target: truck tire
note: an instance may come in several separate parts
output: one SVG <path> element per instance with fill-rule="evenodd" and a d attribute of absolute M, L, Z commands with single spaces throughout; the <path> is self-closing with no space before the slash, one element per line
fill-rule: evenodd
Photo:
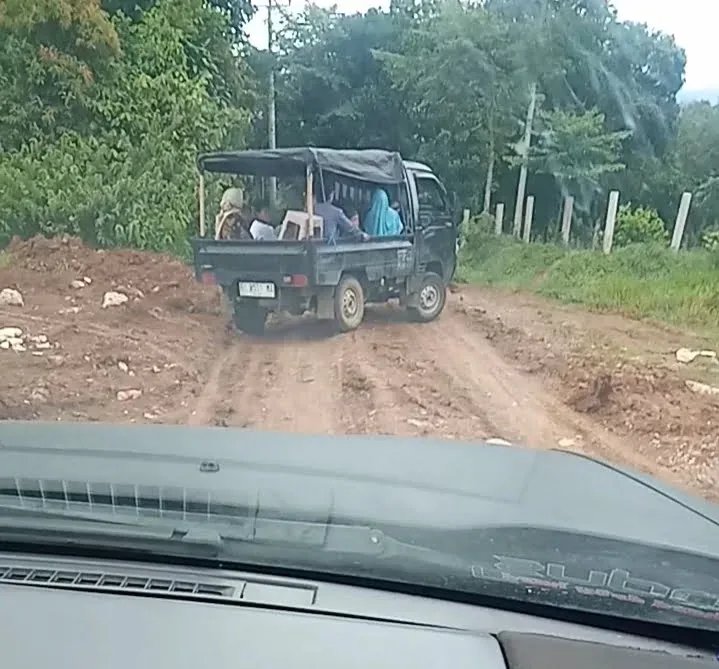
<path fill-rule="evenodd" d="M 442 278 L 437 273 L 429 272 L 424 276 L 419 288 L 417 298 L 417 306 L 408 308 L 408 312 L 413 320 L 426 323 L 435 320 L 442 312 L 446 303 L 446 294 L 447 288 Z"/>
<path fill-rule="evenodd" d="M 358 328 L 364 318 L 365 304 L 364 292 L 361 284 L 358 279 L 353 276 L 349 275 L 343 277 L 335 290 L 334 299 L 334 319 L 339 329 L 343 332 L 347 332 Z"/>
<path fill-rule="evenodd" d="M 242 332 L 253 335 L 261 335 L 264 333 L 267 316 L 267 310 L 254 303 L 237 303 L 234 307 L 234 314 L 233 321 L 236 329 Z"/>

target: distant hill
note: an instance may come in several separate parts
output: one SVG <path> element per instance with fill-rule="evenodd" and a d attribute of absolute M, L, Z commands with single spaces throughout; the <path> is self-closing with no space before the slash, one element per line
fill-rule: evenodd
<path fill-rule="evenodd" d="M 707 100 L 714 104 L 719 104 L 719 87 L 715 88 L 688 90 L 683 89 L 677 94 L 677 99 L 680 104 L 687 104 L 696 101 L 703 100 Z"/>

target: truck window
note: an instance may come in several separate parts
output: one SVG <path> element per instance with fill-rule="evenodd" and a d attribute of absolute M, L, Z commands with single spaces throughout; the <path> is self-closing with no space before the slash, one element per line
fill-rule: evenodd
<path fill-rule="evenodd" d="M 416 181 L 417 188 L 418 202 L 420 209 L 430 212 L 440 214 L 445 214 L 448 210 L 446 199 L 443 190 L 437 180 L 431 177 L 423 177 L 417 176 Z"/>

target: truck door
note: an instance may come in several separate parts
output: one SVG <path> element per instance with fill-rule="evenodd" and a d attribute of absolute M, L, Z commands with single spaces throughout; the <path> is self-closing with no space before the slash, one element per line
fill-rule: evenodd
<path fill-rule="evenodd" d="M 413 172 L 417 199 L 417 222 L 418 232 L 422 236 L 428 257 L 425 262 L 439 262 L 442 267 L 442 275 L 447 283 L 452 279 L 456 265 L 456 230 L 451 209 L 445 189 L 436 177 L 428 172 Z"/>

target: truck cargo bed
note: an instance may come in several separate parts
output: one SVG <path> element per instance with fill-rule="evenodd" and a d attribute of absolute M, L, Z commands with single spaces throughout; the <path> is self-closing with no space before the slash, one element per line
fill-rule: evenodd
<path fill-rule="evenodd" d="M 240 280 L 269 281 L 281 285 L 285 276 L 300 275 L 309 276 L 312 271 L 311 250 L 307 244 L 300 242 L 266 241 L 211 240 L 200 238 L 190 240 L 193 249 L 196 278 L 201 281 L 205 272 L 212 272 L 216 283 L 223 286 L 230 286 Z"/>

